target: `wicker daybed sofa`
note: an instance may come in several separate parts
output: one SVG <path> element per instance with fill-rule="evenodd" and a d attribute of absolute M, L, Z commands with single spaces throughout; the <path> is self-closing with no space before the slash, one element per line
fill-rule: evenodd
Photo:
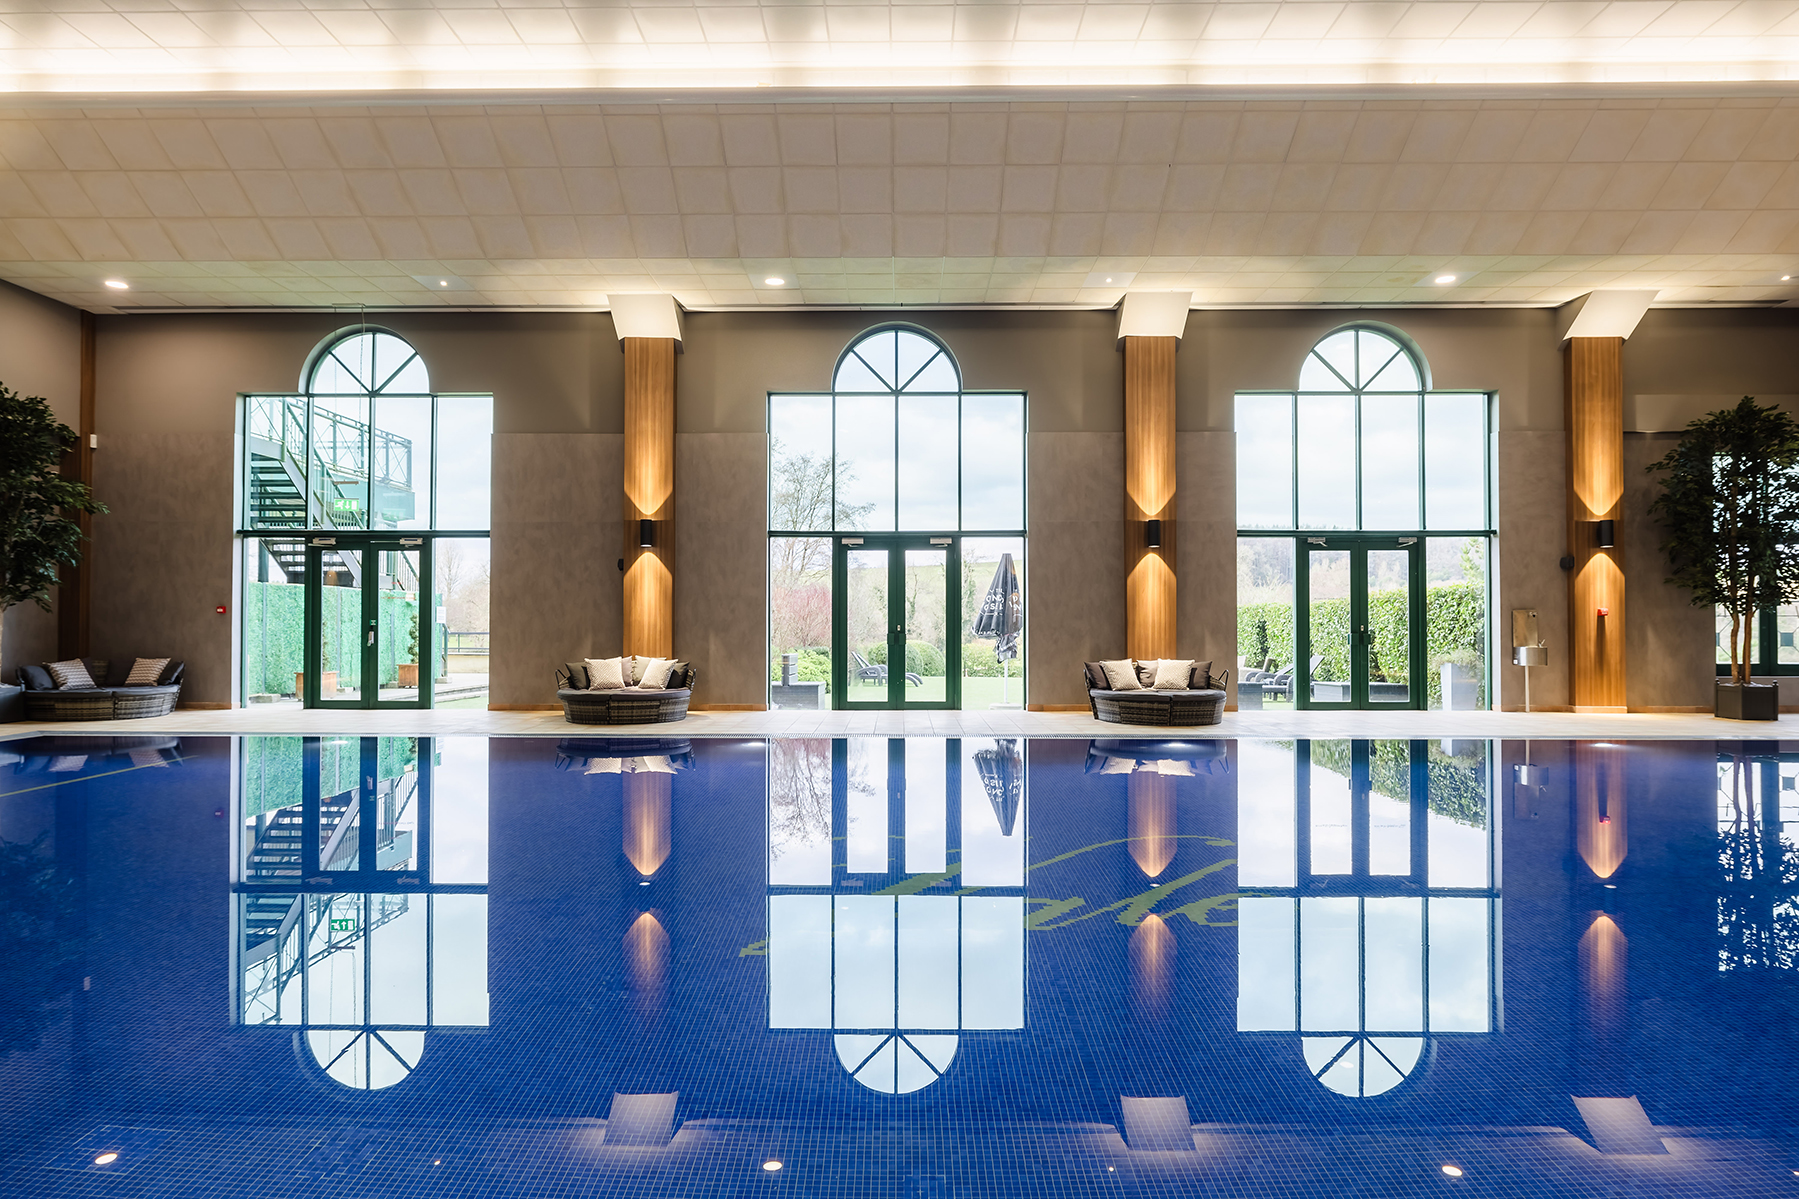
<path fill-rule="evenodd" d="M 18 671 L 27 721 L 75 721 L 143 718 L 169 715 L 177 705 L 185 663 L 170 658 L 152 686 L 126 686 L 135 658 L 112 664 L 100 659 L 82 659 L 90 677 L 100 685 L 92 687 L 59 688 L 46 665 L 22 665 Z"/>
<path fill-rule="evenodd" d="M 1155 663 L 1135 663 L 1140 683 L 1146 684 L 1136 689 L 1114 689 L 1100 662 L 1084 663 L 1084 680 L 1088 688 L 1090 709 L 1096 719 L 1103 722 L 1155 726 L 1215 725 L 1221 723 L 1229 674 L 1211 674 L 1211 661 L 1202 661 L 1192 663 L 1187 689 L 1158 690 L 1148 686 L 1153 680 Z M 1145 667 L 1150 668 L 1146 678 Z"/>
<path fill-rule="evenodd" d="M 664 690 L 631 687 L 597 690 L 589 689 L 587 669 L 583 661 L 569 661 L 557 669 L 558 697 L 568 722 L 595 725 L 625 725 L 675 722 L 686 719 L 696 673 L 694 666 L 679 662 Z"/>

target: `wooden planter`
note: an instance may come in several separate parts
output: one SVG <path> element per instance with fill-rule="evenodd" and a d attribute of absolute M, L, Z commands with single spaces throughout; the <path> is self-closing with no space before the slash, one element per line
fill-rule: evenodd
<path fill-rule="evenodd" d="M 419 666 L 415 663 L 399 663 L 397 667 L 398 676 L 397 685 L 401 688 L 417 688 L 419 684 Z"/>
<path fill-rule="evenodd" d="M 319 698 L 324 699 L 336 697 L 338 673 L 334 671 L 322 672 Z M 304 700 L 304 672 L 296 672 L 295 697 Z"/>

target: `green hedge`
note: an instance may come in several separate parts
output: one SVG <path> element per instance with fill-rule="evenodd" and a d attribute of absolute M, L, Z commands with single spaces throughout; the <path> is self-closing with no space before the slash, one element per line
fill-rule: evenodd
<path fill-rule="evenodd" d="M 1427 683 L 1430 707 L 1441 706 L 1440 675 L 1434 666 L 1446 660 L 1485 662 L 1484 588 L 1471 584 L 1447 584 L 1428 588 L 1425 595 Z M 1291 603 L 1265 603 L 1240 606 L 1237 611 L 1238 649 L 1252 665 L 1271 657 L 1284 668 L 1296 660 Z M 1404 589 L 1387 589 L 1369 593 L 1370 620 L 1373 627 L 1376 680 L 1408 682 L 1407 597 Z M 1311 607 L 1313 653 L 1323 656 L 1317 676 L 1328 681 L 1348 679 L 1349 600 L 1325 600 Z M 1483 669 L 1478 702 L 1485 704 L 1486 686 Z"/>
<path fill-rule="evenodd" d="M 943 677 L 946 672 L 944 655 L 931 643 L 919 641 L 908 641 L 905 658 L 905 670 L 923 677 Z M 865 651 L 864 655 L 871 664 L 887 664 L 887 648 L 885 643 L 877 643 Z"/>
<path fill-rule="evenodd" d="M 1485 755 L 1471 759 L 1445 754 L 1437 740 L 1427 744 L 1428 809 L 1459 823 L 1476 828 L 1486 828 L 1488 800 Z M 1375 790 L 1387 796 L 1402 797 L 1410 794 L 1410 747 L 1407 741 L 1375 741 L 1371 745 L 1370 778 Z M 1310 747 L 1313 766 L 1326 769 L 1346 779 L 1351 777 L 1351 747 L 1349 741 L 1313 740 Z"/>
<path fill-rule="evenodd" d="M 304 626 L 304 587 L 297 584 L 251 582 L 245 587 L 243 643 L 245 694 L 294 695 L 295 675 L 303 670 Z M 340 689 L 360 688 L 360 641 L 362 634 L 361 589 L 345 587 L 321 587 L 324 670 L 337 672 Z M 410 592 L 385 591 L 380 594 L 380 685 L 391 686 L 398 682 L 397 663 L 412 661 L 411 636 L 419 607 L 419 595 Z M 446 638 L 438 625 L 435 677 L 447 673 Z"/>
<path fill-rule="evenodd" d="M 809 647 L 798 650 L 797 674 L 798 680 L 804 682 L 830 682 L 830 657 L 829 650 Z M 772 655 L 770 666 L 770 682 L 779 682 L 781 677 L 781 654 Z"/>
<path fill-rule="evenodd" d="M 303 738 L 268 736 L 243 738 L 243 787 L 245 815 L 258 815 L 303 802 Z M 357 788 L 361 766 L 361 738 L 327 738 L 319 740 L 320 796 L 332 797 Z M 381 737 L 378 741 L 377 773 L 381 780 L 395 779 L 416 767 L 418 744 L 416 737 Z"/>

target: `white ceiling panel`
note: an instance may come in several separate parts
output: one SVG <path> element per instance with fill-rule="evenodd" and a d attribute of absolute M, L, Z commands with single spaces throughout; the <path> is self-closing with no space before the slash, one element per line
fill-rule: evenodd
<path fill-rule="evenodd" d="M 1123 286 L 1095 284 L 1109 273 L 1139 288 L 1184 289 L 1211 304 L 1557 303 L 1596 287 L 1661 289 L 1663 301 L 1785 303 L 1799 292 L 1799 100 L 1744 97 L 1584 100 L 1345 100 L 1135 103 L 555 106 L 0 109 L 0 277 L 85 308 L 294 304 L 600 306 L 610 291 L 669 290 L 690 306 L 935 303 L 1111 303 Z M 442 295 L 419 280 L 447 275 L 467 285 Z"/>

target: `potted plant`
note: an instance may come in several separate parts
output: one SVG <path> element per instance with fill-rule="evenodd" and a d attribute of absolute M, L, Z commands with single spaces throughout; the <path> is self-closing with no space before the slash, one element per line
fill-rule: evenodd
<path fill-rule="evenodd" d="M 86 484 L 65 478 L 60 472 L 62 456 L 76 445 L 77 433 L 54 418 L 47 401 L 40 397 L 23 397 L 0 383 L 0 633 L 7 609 L 29 600 L 49 612 L 51 587 L 58 583 L 58 567 L 79 562 L 83 536 L 74 514 L 106 512 Z M 0 721 L 18 719 L 22 714 L 21 687 L 0 681 Z"/>
<path fill-rule="evenodd" d="M 1737 406 L 1691 422 L 1675 448 L 1647 469 L 1664 473 L 1661 494 L 1649 508 L 1663 528 L 1662 547 L 1672 570 L 1666 581 L 1691 591 L 1693 605 L 1723 610 L 1730 619 L 1730 678 L 1715 684 L 1715 714 L 1725 719 L 1770 720 L 1778 719 L 1778 686 L 1753 682 L 1749 650 L 1754 622 L 1761 609 L 1799 599 L 1799 421 L 1746 395 Z"/>
<path fill-rule="evenodd" d="M 418 663 L 419 621 L 415 613 L 415 618 L 408 624 L 408 661 L 397 664 L 397 685 L 401 688 L 417 688 L 419 684 L 419 667 Z"/>

